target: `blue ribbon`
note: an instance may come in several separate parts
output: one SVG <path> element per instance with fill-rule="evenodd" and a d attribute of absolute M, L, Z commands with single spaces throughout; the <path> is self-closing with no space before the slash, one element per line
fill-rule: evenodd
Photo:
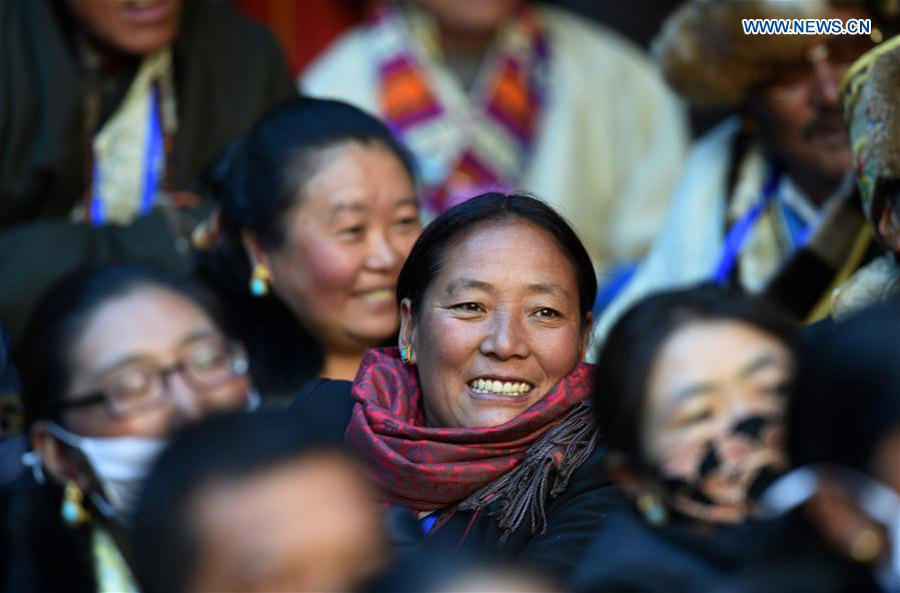
<path fill-rule="evenodd" d="M 159 88 L 155 84 L 152 88 L 152 99 L 148 117 L 145 150 L 142 197 L 138 212 L 139 216 L 146 214 L 152 209 L 157 190 L 160 184 L 164 169 L 165 152 L 164 147 L 164 140 L 159 105 L 160 101 Z M 94 227 L 104 224 L 106 217 L 104 204 L 100 190 L 101 184 L 101 175 L 98 165 L 95 159 L 92 174 L 92 195 L 89 208 L 89 221 Z"/>
<path fill-rule="evenodd" d="M 806 244 L 810 237 L 813 227 L 805 222 L 796 211 L 787 204 L 782 202 L 781 205 L 781 210 L 784 216 L 785 222 L 794 247 L 798 248 Z"/>
<path fill-rule="evenodd" d="M 735 265 L 739 254 L 751 230 L 761 215 L 769 206 L 775 197 L 781 174 L 781 168 L 773 165 L 770 169 L 769 175 L 759 199 L 748 212 L 735 223 L 729 231 L 725 239 L 723 248 L 713 278 L 717 284 L 727 284 Z"/>
<path fill-rule="evenodd" d="M 426 535 L 430 533 L 438 518 L 438 513 L 433 513 L 420 520 L 420 525 L 423 531 Z"/>

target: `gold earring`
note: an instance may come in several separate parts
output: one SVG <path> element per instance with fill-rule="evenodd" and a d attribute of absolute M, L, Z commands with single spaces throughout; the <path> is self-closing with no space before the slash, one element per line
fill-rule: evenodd
<path fill-rule="evenodd" d="M 412 364 L 412 353 L 411 346 L 408 345 L 401 348 L 401 359 L 404 364 L 408 365 Z"/>
<path fill-rule="evenodd" d="M 265 265 L 261 263 L 257 263 L 254 267 L 252 271 L 249 285 L 251 294 L 256 297 L 263 297 L 267 295 L 269 291 L 269 286 L 268 284 L 270 277 L 269 271 Z"/>
<path fill-rule="evenodd" d="M 881 554 L 882 548 L 882 538 L 876 531 L 870 528 L 864 528 L 857 533 L 851 545 L 850 551 L 850 555 L 852 559 L 858 562 L 867 564 L 872 562 Z"/>
<path fill-rule="evenodd" d="M 83 498 L 83 494 L 81 490 L 74 481 L 70 480 L 66 483 L 64 494 L 64 499 L 61 508 L 61 515 L 63 520 L 66 525 L 72 528 L 77 528 L 89 522 L 90 516 L 82 504 Z"/>

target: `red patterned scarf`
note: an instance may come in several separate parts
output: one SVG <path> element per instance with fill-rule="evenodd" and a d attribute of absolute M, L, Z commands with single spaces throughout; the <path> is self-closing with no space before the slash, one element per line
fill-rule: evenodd
<path fill-rule="evenodd" d="M 553 497 L 564 489 L 570 475 L 592 452 L 597 441 L 591 410 L 586 401 L 592 386 L 592 366 L 581 362 L 540 400 L 514 419 L 500 426 L 481 428 L 433 428 L 425 425 L 423 398 L 415 368 L 402 363 L 396 348 L 367 351 L 353 385 L 352 394 L 356 402 L 346 434 L 347 443 L 365 459 L 386 501 L 406 506 L 419 511 L 431 511 L 455 505 L 460 509 L 479 510 L 490 501 L 499 503 L 501 528 L 514 531 L 530 509 L 533 531 L 544 528 L 543 509 L 545 502 L 537 494 L 547 492 Z M 551 489 L 546 488 L 552 474 L 555 478 Z"/>

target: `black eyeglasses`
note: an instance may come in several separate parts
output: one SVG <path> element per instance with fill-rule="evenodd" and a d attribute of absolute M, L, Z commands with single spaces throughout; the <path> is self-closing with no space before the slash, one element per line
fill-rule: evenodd
<path fill-rule="evenodd" d="M 136 362 L 117 369 L 104 378 L 101 386 L 97 391 L 74 397 L 59 404 L 60 411 L 102 404 L 111 416 L 124 417 L 161 406 L 169 400 L 171 375 L 178 373 L 189 386 L 200 392 L 209 392 L 247 375 L 249 366 L 246 353 L 242 345 L 219 338 L 213 338 L 192 343 L 185 348 L 176 363 L 163 367 L 150 362 Z"/>

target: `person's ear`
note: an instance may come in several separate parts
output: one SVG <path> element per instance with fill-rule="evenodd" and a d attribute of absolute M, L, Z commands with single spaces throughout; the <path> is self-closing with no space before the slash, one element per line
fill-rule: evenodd
<path fill-rule="evenodd" d="M 32 448 L 41 458 L 44 469 L 55 482 L 63 485 L 70 481 L 74 480 L 82 490 L 86 490 L 89 486 L 90 479 L 77 470 L 76 464 L 68 453 L 68 447 L 60 442 L 49 430 L 47 424 L 42 421 L 38 421 L 33 426 L 30 433 Z"/>
<path fill-rule="evenodd" d="M 895 253 L 900 253 L 900 221 L 897 213 L 895 213 L 894 209 L 889 203 L 885 205 L 877 222 L 877 232 L 883 244 L 889 249 Z"/>
<path fill-rule="evenodd" d="M 262 265 L 271 273 L 270 259 L 268 255 L 260 246 L 257 237 L 250 231 L 245 229 L 240 232 L 241 241 L 250 264 L 251 270 L 258 265 Z"/>
<path fill-rule="evenodd" d="M 412 312 L 412 301 L 408 298 L 403 298 L 400 304 L 400 328 L 398 336 L 398 343 L 401 353 L 408 352 L 408 360 L 405 361 L 410 364 L 415 364 L 416 360 L 415 348 L 414 345 L 416 341 L 416 327 L 415 318 Z"/>
<path fill-rule="evenodd" d="M 583 326 L 581 331 L 579 353 L 579 361 L 585 360 L 585 357 L 591 344 L 591 340 L 593 325 L 593 316 L 592 312 L 588 312 L 583 322 Z"/>

